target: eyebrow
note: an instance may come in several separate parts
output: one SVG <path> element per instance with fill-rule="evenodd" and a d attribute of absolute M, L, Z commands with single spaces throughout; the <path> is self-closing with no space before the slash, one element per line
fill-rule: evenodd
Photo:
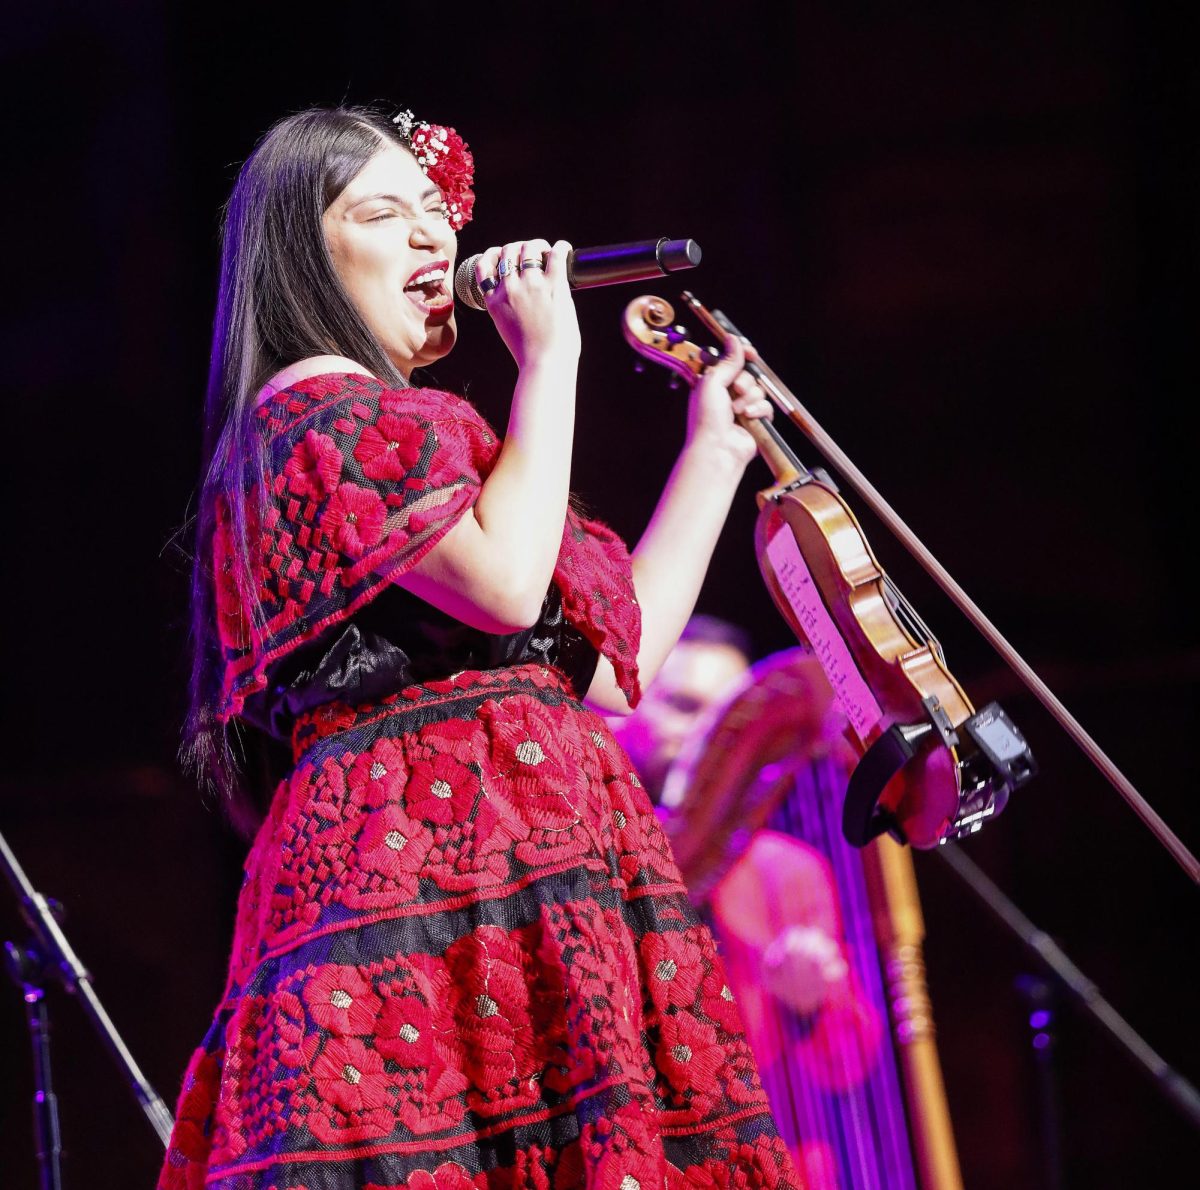
<path fill-rule="evenodd" d="M 391 193 L 379 193 L 366 196 L 354 202 L 346 209 L 349 211 L 366 202 L 378 200 L 389 201 L 403 207 L 410 205 L 408 200 Z M 421 193 L 417 202 L 423 203 L 432 196 L 441 196 L 441 190 L 436 186 L 431 186 Z"/>

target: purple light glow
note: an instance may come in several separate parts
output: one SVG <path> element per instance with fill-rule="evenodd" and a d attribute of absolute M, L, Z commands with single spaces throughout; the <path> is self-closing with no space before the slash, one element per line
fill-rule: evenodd
<path fill-rule="evenodd" d="M 1032 1013 L 1029 1018 L 1029 1024 L 1032 1029 L 1039 1030 L 1044 1029 L 1051 1023 L 1051 1012 L 1047 1010 L 1039 1010 Z"/>
<path fill-rule="evenodd" d="M 1033 1039 L 1033 1045 L 1036 1050 L 1044 1050 L 1050 1046 L 1052 1040 L 1049 1034 L 1044 1032 L 1038 1032 Z"/>

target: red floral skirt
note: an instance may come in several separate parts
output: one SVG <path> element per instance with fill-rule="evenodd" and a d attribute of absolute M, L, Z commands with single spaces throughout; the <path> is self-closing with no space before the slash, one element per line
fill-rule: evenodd
<path fill-rule="evenodd" d="M 775 1129 L 710 934 L 697 920 L 648 799 L 603 720 L 573 700 L 558 671 L 522 666 L 412 687 L 376 706 L 323 708 L 295 729 L 296 768 L 280 786 L 247 860 L 227 989 L 209 1034 L 189 1066 L 160 1186 L 324 1190 L 375 1186 L 449 1190 L 536 1187 L 540 1190 L 799 1186 Z"/>

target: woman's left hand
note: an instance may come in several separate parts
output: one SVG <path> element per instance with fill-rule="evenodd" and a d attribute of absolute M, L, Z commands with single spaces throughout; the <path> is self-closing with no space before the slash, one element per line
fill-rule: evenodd
<path fill-rule="evenodd" d="M 688 445 L 701 447 L 729 460 L 743 470 L 756 453 L 755 439 L 735 421 L 735 414 L 752 419 L 770 418 L 774 410 L 761 387 L 745 369 L 745 363 L 759 359 L 754 348 L 732 335 L 727 338 L 721 358 L 707 369 L 692 387 L 688 418 Z"/>

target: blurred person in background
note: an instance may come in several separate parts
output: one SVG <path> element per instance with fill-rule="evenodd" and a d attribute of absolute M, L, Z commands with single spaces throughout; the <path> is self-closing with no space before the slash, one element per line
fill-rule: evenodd
<path fill-rule="evenodd" d="M 718 938 L 729 979 L 778 1121 L 808 1186 L 845 1187 L 853 1184 L 852 1167 L 839 1163 L 837 1138 L 829 1136 L 837 1099 L 853 1095 L 872 1067 L 884 1038 L 882 1014 L 865 994 L 851 962 L 831 862 L 816 846 L 767 825 L 752 834 L 699 903 Z M 662 805 L 667 778 L 684 775 L 672 767 L 703 754 L 706 732 L 717 714 L 753 683 L 750 634 L 736 624 L 711 616 L 694 614 L 633 715 L 610 721 L 616 736 L 628 752 L 674 838 L 689 830 L 687 794 L 682 804 Z M 810 726 L 830 710 L 827 690 L 814 691 L 813 705 L 800 709 L 797 738 L 809 738 Z M 799 778 L 791 797 L 809 796 Z"/>

